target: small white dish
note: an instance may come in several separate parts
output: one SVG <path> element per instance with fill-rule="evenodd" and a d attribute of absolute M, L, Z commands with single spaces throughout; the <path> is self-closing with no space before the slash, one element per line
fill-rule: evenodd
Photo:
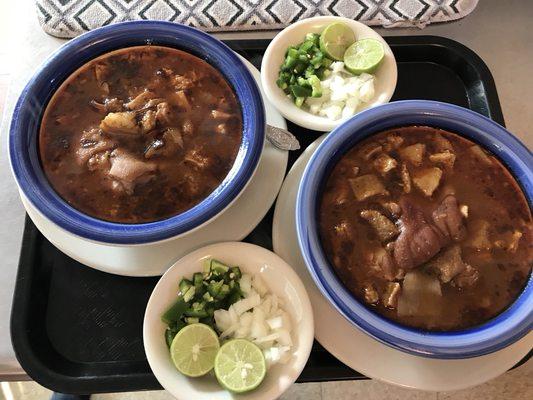
<path fill-rule="evenodd" d="M 342 22 L 351 27 L 355 34 L 357 40 L 365 38 L 371 38 L 379 40 L 384 45 L 385 56 L 375 73 L 375 95 L 372 101 L 368 103 L 367 108 L 387 103 L 393 95 L 397 81 L 397 65 L 393 54 L 387 43 L 379 34 L 369 27 L 359 22 L 347 18 L 322 16 L 305 19 L 289 26 L 276 35 L 267 48 L 262 61 L 261 72 L 261 80 L 264 91 L 268 99 L 278 110 L 283 116 L 294 123 L 306 128 L 319 131 L 331 131 L 344 120 L 333 120 L 313 114 L 296 106 L 276 84 L 280 67 L 284 60 L 286 51 L 289 46 L 301 43 L 307 33 L 320 33 L 328 25 L 334 22 Z M 363 110 L 358 108 L 358 112 Z"/>
<path fill-rule="evenodd" d="M 295 163 L 288 174 L 280 191 L 276 205 L 273 223 L 273 250 L 290 264 L 303 281 L 310 297 L 313 309 L 318 317 L 315 326 L 315 336 L 322 346 L 338 359 L 351 368 L 371 378 L 404 387 L 430 391 L 446 391 L 463 389 L 481 384 L 502 374 L 511 368 L 526 356 L 533 346 L 533 332 L 511 345 L 501 350 L 484 356 L 466 359 L 452 360 L 442 360 L 416 356 L 394 349 L 374 339 L 355 327 L 341 315 L 321 293 L 314 283 L 307 269 L 299 248 L 295 222 L 295 205 L 299 182 L 309 159 L 325 136 L 323 135 L 310 145 Z"/>
<path fill-rule="evenodd" d="M 175 263 L 163 276 L 154 289 L 148 302 L 143 325 L 143 337 L 145 350 L 150 367 L 161 385 L 177 399 L 206 400 L 224 400 L 235 399 L 272 400 L 278 398 L 297 378 L 305 366 L 311 350 L 314 336 L 313 325 L 313 315 L 310 301 L 303 284 L 291 267 L 276 254 L 259 246 L 240 242 L 225 242 L 204 247 L 187 255 Z M 265 379 L 257 389 L 246 394 L 235 395 L 222 388 L 212 373 L 200 378 L 189 378 L 179 373 L 173 365 L 164 336 L 165 326 L 160 317 L 176 299 L 178 283 L 184 277 L 189 277 L 195 272 L 202 271 L 205 258 L 215 258 L 232 265 L 238 265 L 245 273 L 260 274 L 270 291 L 283 300 L 285 310 L 290 314 L 293 325 L 292 338 L 294 343 L 290 360 L 285 364 L 276 364 L 269 369 Z"/>
<path fill-rule="evenodd" d="M 256 171 L 239 197 L 217 216 L 212 220 L 195 230 L 166 241 L 134 246 L 107 244 L 89 241 L 64 230 L 47 219 L 20 193 L 26 211 L 38 229 L 59 249 L 70 257 L 83 264 L 102 271 L 125 276 L 151 276 L 162 275 L 178 258 L 199 247 L 220 241 L 241 240 L 253 230 L 271 207 L 282 184 L 287 164 L 288 152 L 279 150 L 265 140 L 265 145 Z M 267 100 L 262 92 L 265 104 L 267 124 L 286 129 L 285 120 Z M 245 61 L 261 90 L 259 72 L 252 64 Z"/>

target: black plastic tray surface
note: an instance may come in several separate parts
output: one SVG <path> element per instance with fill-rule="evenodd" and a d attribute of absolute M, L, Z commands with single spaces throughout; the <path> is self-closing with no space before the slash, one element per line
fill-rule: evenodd
<path fill-rule="evenodd" d="M 66 393 L 93 393 L 144 390 L 161 388 L 150 369 L 145 356 L 142 339 L 142 327 L 145 305 L 158 278 L 128 278 L 100 272 L 82 265 L 66 256 L 45 239 L 27 217 L 13 305 L 11 327 L 13 344 L 19 362 L 31 378 L 50 389 Z M 469 108 L 491 118 L 503 126 L 504 122 L 493 79 L 487 67 L 477 55 L 459 43 L 439 37 L 387 37 L 398 63 L 398 84 L 392 100 L 415 99 L 429 99 L 447 102 Z M 341 363 L 315 342 L 309 360 L 298 382 L 361 379 L 365 377 Z M 268 40 L 228 41 L 228 45 L 244 56 L 259 68 Z M 271 233 L 273 206 L 264 219 L 245 240 L 272 249 Z M 289 130 L 297 136 L 304 148 L 322 134 L 288 123 Z M 292 151 L 289 158 L 289 168 L 301 153 Z"/>

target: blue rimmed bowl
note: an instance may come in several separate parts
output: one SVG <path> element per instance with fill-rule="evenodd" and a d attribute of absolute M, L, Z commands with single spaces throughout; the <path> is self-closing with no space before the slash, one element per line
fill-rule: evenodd
<path fill-rule="evenodd" d="M 23 90 L 15 107 L 9 134 L 9 153 L 11 165 L 17 183 L 23 195 L 40 214 L 56 225 L 73 234 L 89 240 L 110 244 L 137 245 L 166 240 L 192 231 L 215 217 L 237 198 L 251 178 L 259 162 L 265 138 L 265 112 L 260 92 L 252 75 L 238 56 L 227 46 L 213 37 L 194 28 L 173 23 L 154 21 L 137 21 L 116 24 L 97 29 L 80 36 L 64 45 L 45 62 Z M 109 222 L 93 218 L 73 208 L 60 197 L 49 184 L 42 170 L 37 145 L 41 118 L 47 104 L 53 94 L 72 73 L 89 61 L 103 54 L 119 49 L 148 44 L 173 47 L 190 53 L 206 61 L 220 71 L 232 87 L 241 106 L 243 125 L 242 139 L 234 165 L 220 185 L 204 200 L 192 208 L 176 216 L 156 222 L 137 224 L 124 224 Z"/>
<path fill-rule="evenodd" d="M 508 167 L 521 186 L 531 207 L 533 200 L 533 156 L 530 151 L 505 129 L 488 118 L 469 110 L 456 106 L 439 102 L 414 100 L 395 102 L 362 112 L 335 129 L 320 145 L 311 158 L 304 172 L 298 191 L 296 210 L 296 220 L 299 245 L 308 269 L 316 285 L 335 308 L 350 322 L 374 338 L 390 346 L 415 355 L 444 359 L 458 359 L 478 356 L 494 352 L 507 346 L 524 336 L 533 328 L 533 278 L 531 274 L 525 288 L 511 306 L 498 316 L 483 324 L 466 330 L 441 333 L 428 332 L 406 327 L 384 318 L 368 309 L 354 297 L 339 279 L 328 261 L 320 241 L 317 220 L 317 212 L 324 185 L 332 169 L 342 156 L 358 142 L 371 135 L 395 127 L 413 125 L 429 125 L 454 132 L 479 144 L 493 153 Z"/>

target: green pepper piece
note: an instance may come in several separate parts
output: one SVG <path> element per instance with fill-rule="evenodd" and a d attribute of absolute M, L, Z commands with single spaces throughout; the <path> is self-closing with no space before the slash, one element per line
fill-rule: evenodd
<path fill-rule="evenodd" d="M 287 82 L 286 82 L 280 78 L 279 77 L 276 81 L 277 86 L 283 90 L 285 90 L 288 86 Z"/>
<path fill-rule="evenodd" d="M 311 64 L 317 68 L 321 65 L 324 58 L 324 55 L 320 52 L 319 52 L 315 54 L 315 55 L 310 61 Z"/>
<path fill-rule="evenodd" d="M 217 299 L 223 299 L 229 294 L 230 290 L 229 286 L 227 284 L 223 284 L 221 287 L 219 292 L 217 296 L 216 295 Z"/>
<path fill-rule="evenodd" d="M 236 282 L 241 279 L 242 275 L 241 271 L 239 267 L 231 267 L 229 271 L 229 275 L 230 279 L 235 280 L 237 281 L 231 281 L 234 283 L 238 285 L 240 283 Z"/>
<path fill-rule="evenodd" d="M 315 46 L 315 42 L 313 40 L 309 40 L 302 43 L 299 48 L 298 51 L 300 55 L 306 54 Z"/>
<path fill-rule="evenodd" d="M 176 323 L 182 317 L 188 306 L 184 298 L 180 295 L 174 304 L 170 307 L 167 310 L 161 317 L 162 321 L 167 324 Z"/>
<path fill-rule="evenodd" d="M 179 289 L 182 295 L 183 294 L 187 292 L 187 291 L 193 284 L 191 281 L 185 278 L 181 280 L 179 284 Z"/>
<path fill-rule="evenodd" d="M 326 68 L 329 68 L 333 62 L 334 61 L 326 57 L 324 57 L 322 61 L 322 66 Z"/>
<path fill-rule="evenodd" d="M 312 92 L 311 97 L 321 97 L 322 95 L 322 88 L 320 80 L 316 75 L 312 75 L 314 76 L 309 77 L 308 80 L 312 88 Z"/>
<path fill-rule="evenodd" d="M 207 289 L 208 291 L 211 295 L 212 296 L 216 298 L 218 295 L 222 287 L 223 284 L 224 286 L 224 281 L 222 280 L 218 281 L 211 281 L 208 286 Z"/>
<path fill-rule="evenodd" d="M 297 49 L 294 47 L 290 47 L 287 52 L 287 53 L 286 57 L 290 57 L 294 59 L 298 58 L 299 53 Z"/>
<path fill-rule="evenodd" d="M 302 62 L 298 62 L 294 68 L 293 70 L 294 74 L 298 75 L 304 72 L 304 71 L 307 67 L 307 63 Z"/>
<path fill-rule="evenodd" d="M 188 302 L 192 300 L 195 294 L 195 286 L 191 286 L 183 295 L 183 300 L 186 302 Z"/>
<path fill-rule="evenodd" d="M 229 270 L 229 266 L 217 260 L 213 259 L 211 261 L 211 270 L 213 274 L 219 276 L 224 274 Z"/>
<path fill-rule="evenodd" d="M 227 298 L 227 306 L 229 309 L 229 306 L 242 299 L 242 294 L 241 296 L 240 290 L 235 290 L 231 292 Z"/>
<path fill-rule="evenodd" d="M 290 88 L 293 94 L 296 98 L 301 97 L 306 97 L 311 96 L 312 92 L 312 88 L 306 87 L 299 85 L 291 85 Z"/>
<path fill-rule="evenodd" d="M 315 46 L 318 46 L 319 44 L 319 39 L 320 35 L 316 33 L 307 33 L 305 37 L 305 42 L 309 41 L 313 42 Z"/>

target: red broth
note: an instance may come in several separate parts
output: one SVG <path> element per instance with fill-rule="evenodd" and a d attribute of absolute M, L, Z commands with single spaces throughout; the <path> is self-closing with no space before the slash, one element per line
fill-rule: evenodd
<path fill-rule="evenodd" d="M 515 180 L 501 163 L 474 143 L 453 133 L 429 127 L 411 126 L 381 132 L 359 143 L 338 161 L 327 181 L 319 211 L 319 229 L 324 250 L 341 280 L 358 299 L 379 314 L 404 325 L 427 330 L 446 331 L 466 328 L 481 324 L 502 312 L 515 300 L 527 282 L 533 263 L 533 227 L 531 211 L 523 193 Z"/>
<path fill-rule="evenodd" d="M 140 46 L 115 51 L 91 61 L 72 74 L 53 96 L 45 111 L 40 130 L 39 143 L 42 166 L 49 181 L 58 194 L 71 205 L 82 212 L 99 219 L 124 223 L 142 223 L 160 220 L 182 213 L 205 199 L 224 179 L 233 165 L 242 139 L 242 116 L 235 94 L 220 72 L 201 59 L 177 49 L 155 46 Z"/>

